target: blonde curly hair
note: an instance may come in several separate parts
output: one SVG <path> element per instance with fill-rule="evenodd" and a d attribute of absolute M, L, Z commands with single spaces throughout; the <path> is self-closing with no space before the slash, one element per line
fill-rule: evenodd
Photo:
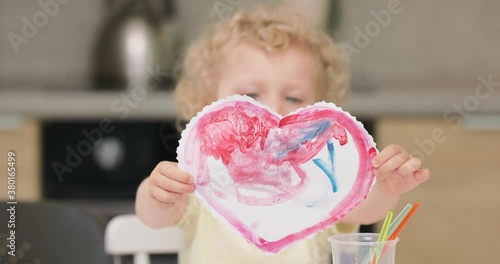
<path fill-rule="evenodd" d="M 236 37 L 248 39 L 269 50 L 280 49 L 285 49 L 295 42 L 303 43 L 310 47 L 318 59 L 324 71 L 321 75 L 326 79 L 321 81 L 324 85 L 323 100 L 340 104 L 348 90 L 350 77 L 350 68 L 345 57 L 333 40 L 325 33 L 308 26 L 304 18 L 295 10 L 287 5 L 279 7 L 263 7 L 250 11 L 240 11 L 230 18 L 215 24 L 198 39 L 188 47 L 182 67 L 180 79 L 175 89 L 175 95 L 179 116 L 185 120 L 189 120 L 206 106 L 216 100 L 217 88 L 214 84 L 218 63 L 224 55 L 222 51 L 225 45 Z"/>

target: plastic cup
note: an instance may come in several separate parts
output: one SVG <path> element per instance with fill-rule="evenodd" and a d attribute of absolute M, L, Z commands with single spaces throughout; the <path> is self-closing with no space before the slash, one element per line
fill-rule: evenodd
<path fill-rule="evenodd" d="M 328 239 L 332 246 L 332 256 L 334 264 L 371 264 L 374 256 L 379 256 L 378 261 L 373 261 L 373 263 L 380 264 L 394 264 L 395 262 L 396 245 L 399 240 L 399 238 L 389 241 L 381 242 L 377 242 L 379 234 L 375 233 L 351 233 L 347 234 L 340 234 L 329 237 Z"/>

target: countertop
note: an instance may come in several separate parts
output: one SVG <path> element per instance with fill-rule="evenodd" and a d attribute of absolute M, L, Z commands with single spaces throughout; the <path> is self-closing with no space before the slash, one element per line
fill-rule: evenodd
<path fill-rule="evenodd" d="M 0 114 L 19 114 L 44 119 L 91 119 L 107 117 L 113 119 L 157 119 L 172 118 L 176 116 L 175 107 L 171 91 L 149 91 L 134 98 L 129 91 L 121 91 L 111 92 L 107 91 L 67 90 L 16 89 L 2 89 L 0 93 Z M 376 89 L 368 91 L 359 91 L 351 92 L 342 106 L 343 109 L 360 118 L 375 118 L 393 116 L 429 116 L 442 117 L 447 113 L 457 113 L 461 111 L 473 114 L 489 114 L 496 115 L 500 114 L 500 87 L 494 87 L 489 90 L 485 88 L 477 91 L 480 82 L 458 85 L 444 84 L 414 84 L 413 88 L 406 85 L 405 89 L 397 89 L 402 85 L 396 83 L 386 85 L 384 89 Z"/>

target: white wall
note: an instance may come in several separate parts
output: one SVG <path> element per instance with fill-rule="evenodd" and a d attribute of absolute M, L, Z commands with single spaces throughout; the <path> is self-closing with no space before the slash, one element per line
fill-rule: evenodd
<path fill-rule="evenodd" d="M 29 21 L 33 21 L 33 15 L 41 12 L 48 14 L 39 4 L 39 0 L 24 0 L 20 1 L 10 0 L 0 0 L 0 79 L 3 84 L 19 83 L 37 86 L 62 86 L 69 89 L 82 87 L 87 85 L 90 58 L 89 53 L 93 46 L 96 33 L 104 11 L 102 5 L 105 1 L 95 0 L 59 0 L 63 4 L 58 4 L 60 10 L 52 17 L 48 16 L 48 21 L 44 27 L 38 27 L 38 33 L 28 40 L 27 44 L 18 45 L 19 50 L 17 54 L 8 37 L 9 31 L 23 37 L 22 30 L 24 23 L 22 18 L 26 17 Z M 44 2 L 56 2 L 52 0 L 40 0 Z M 53 10 L 58 10 L 52 6 Z"/>
<path fill-rule="evenodd" d="M 370 38 L 369 44 L 351 57 L 353 62 L 356 79 L 378 80 L 451 79 L 456 80 L 475 79 L 477 75 L 491 73 L 500 73 L 500 1 L 490 0 L 443 0 L 439 1 L 421 0 L 400 0 L 402 11 L 398 14 L 393 14 L 390 22 L 386 27 L 382 27 L 379 34 Z M 88 79 L 90 70 L 91 52 L 103 15 L 107 12 L 104 6 L 104 0 L 57 0 L 68 4 L 60 5 L 60 10 L 54 17 L 50 17 L 46 26 L 39 28 L 39 32 L 25 44 L 19 45 L 19 53 L 15 53 L 7 37 L 10 31 L 21 36 L 22 16 L 31 20 L 36 13 L 42 11 L 38 1 L 48 2 L 56 0 L 0 0 L 0 85 L 16 83 L 73 89 L 88 87 Z M 343 42 L 354 45 L 355 26 L 363 30 L 369 21 L 376 21 L 370 13 L 371 10 L 378 11 L 387 8 L 387 2 L 396 0 L 375 0 L 367 1 L 343 0 L 340 5 L 342 9 L 339 28 L 335 35 L 338 42 Z M 204 9 L 211 8 L 213 1 L 203 0 L 203 5 L 197 0 L 187 1 L 180 1 L 181 13 L 185 16 L 192 15 L 203 21 Z M 237 2 L 233 0 L 218 0 L 226 3 Z"/>
<path fill-rule="evenodd" d="M 385 27 L 381 27 L 380 33 L 372 38 L 369 44 L 358 54 L 353 55 L 352 59 L 355 71 L 376 79 L 388 80 L 393 79 L 404 79 L 411 80 L 420 78 L 432 80 L 448 79 L 461 80 L 475 79 L 480 74 L 494 73 L 500 74 L 500 1 L 492 0 L 456 0 L 424 1 L 399 0 L 401 13 L 392 15 L 390 23 Z M 353 28 L 358 27 L 364 30 L 366 24 L 376 19 L 369 12 L 374 11 L 387 10 L 387 3 L 396 0 L 372 0 L 370 1 L 342 1 L 343 10 L 340 28 L 336 35 L 339 42 L 345 42 L 353 45 L 356 34 Z"/>

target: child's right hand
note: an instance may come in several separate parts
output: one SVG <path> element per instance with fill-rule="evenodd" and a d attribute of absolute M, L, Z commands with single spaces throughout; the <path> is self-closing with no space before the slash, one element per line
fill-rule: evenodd
<path fill-rule="evenodd" d="M 182 199 L 185 194 L 194 192 L 195 188 L 194 184 L 194 178 L 190 175 L 184 172 L 179 169 L 177 163 L 166 161 L 161 161 L 152 172 L 149 179 L 149 195 L 155 205 L 165 209 L 174 207 L 176 203 Z"/>

